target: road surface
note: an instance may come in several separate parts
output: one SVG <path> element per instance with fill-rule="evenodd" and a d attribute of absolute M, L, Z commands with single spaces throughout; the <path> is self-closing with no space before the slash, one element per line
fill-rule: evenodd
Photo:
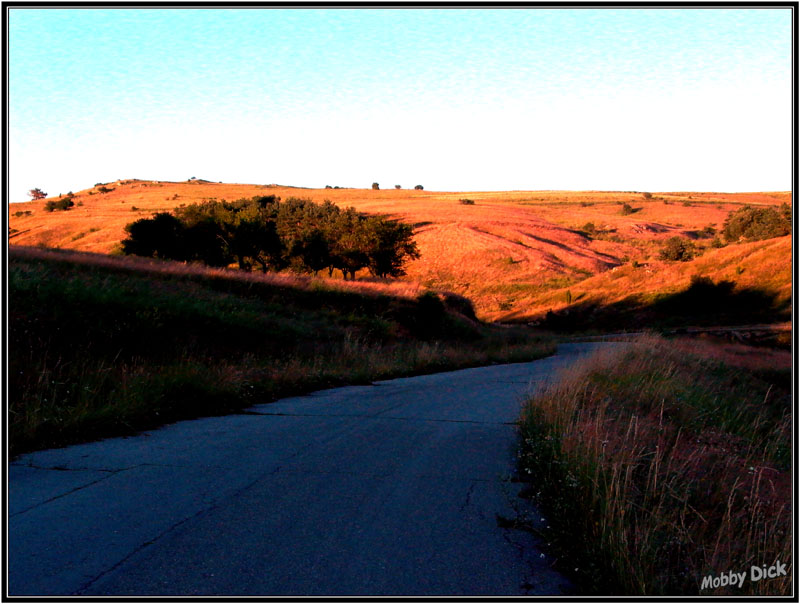
<path fill-rule="evenodd" d="M 516 496 L 520 485 L 510 480 L 514 472 L 515 425 L 525 393 L 585 352 L 614 343 L 562 344 L 558 355 L 535 362 L 485 367 L 328 390 L 251 408 L 240 414 L 180 422 L 128 438 L 118 438 L 19 456 L 9 467 L 8 595 L 511 595 L 560 594 L 570 589 L 568 581 L 554 570 L 530 533 L 498 525 L 498 517 L 514 517 L 516 507 L 532 505 Z"/>

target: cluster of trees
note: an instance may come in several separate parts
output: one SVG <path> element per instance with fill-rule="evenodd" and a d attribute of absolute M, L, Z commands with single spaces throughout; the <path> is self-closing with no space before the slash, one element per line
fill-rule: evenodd
<path fill-rule="evenodd" d="M 326 269 L 331 277 L 336 269 L 346 278 L 354 279 L 358 270 L 367 269 L 376 277 L 397 277 L 405 274 L 404 265 L 408 260 L 420 257 L 411 226 L 383 216 L 371 216 L 359 213 L 352 208 L 344 210 L 328 201 L 320 204 L 307 200 L 293 198 L 282 201 L 274 196 L 262 196 L 232 202 L 211 200 L 177 208 L 173 213 L 155 213 L 152 218 L 138 220 L 125 226 L 128 236 L 122 243 L 123 253 L 185 261 L 199 261 L 212 266 L 227 266 L 236 262 L 241 270 L 250 271 L 255 265 L 265 272 L 287 269 L 315 274 Z"/>

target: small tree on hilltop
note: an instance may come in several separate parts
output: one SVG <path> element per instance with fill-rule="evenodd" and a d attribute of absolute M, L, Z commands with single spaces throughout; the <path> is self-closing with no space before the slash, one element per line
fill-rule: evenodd
<path fill-rule="evenodd" d="M 39 188 L 34 188 L 29 191 L 28 194 L 33 200 L 38 200 L 43 199 L 47 197 L 47 193 L 43 191 Z"/>
<path fill-rule="evenodd" d="M 423 186 L 421 185 L 417 185 L 413 188 L 415 188 L 415 190 L 423 190 Z"/>
<path fill-rule="evenodd" d="M 379 190 L 379 183 L 375 182 L 373 182 L 372 185 L 372 189 L 375 190 Z"/>

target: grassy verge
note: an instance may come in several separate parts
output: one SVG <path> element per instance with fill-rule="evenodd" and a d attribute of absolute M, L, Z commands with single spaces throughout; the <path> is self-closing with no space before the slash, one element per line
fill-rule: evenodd
<path fill-rule="evenodd" d="M 250 275 L 169 263 L 11 247 L 9 262 L 9 421 L 11 454 L 109 436 L 129 434 L 179 419 L 232 412 L 248 406 L 319 388 L 491 363 L 529 360 L 553 353 L 553 341 L 528 330 L 493 327 L 476 322 L 468 301 L 451 295 L 402 290 L 403 286 L 333 281 L 300 277 Z"/>
<path fill-rule="evenodd" d="M 521 421 L 520 473 L 530 477 L 529 495 L 536 499 L 548 519 L 543 535 L 566 572 L 571 573 L 586 593 L 640 595 L 788 595 L 792 593 L 791 474 L 791 363 L 783 369 L 747 365 L 745 355 L 733 354 L 740 362 L 730 363 L 731 351 L 721 354 L 711 345 L 686 345 L 654 338 L 642 338 L 630 346 L 594 356 L 570 370 L 562 379 L 528 402 Z M 702 588 L 702 579 L 731 571 L 748 573 L 742 587 Z M 751 582 L 751 566 L 771 566 L 778 560 L 787 565 L 788 575 Z"/>

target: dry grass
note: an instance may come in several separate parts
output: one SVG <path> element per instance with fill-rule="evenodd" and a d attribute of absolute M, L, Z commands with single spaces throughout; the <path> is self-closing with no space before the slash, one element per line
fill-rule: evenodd
<path fill-rule="evenodd" d="M 43 201 L 13 204 L 10 220 L 11 243 L 109 253 L 124 237 L 124 225 L 140 217 L 210 198 L 233 200 L 258 195 L 307 198 L 319 202 L 327 199 L 343 207 L 352 206 L 363 212 L 387 214 L 417 226 L 415 236 L 422 258 L 409 263 L 407 281 L 464 295 L 474 301 L 479 317 L 486 320 L 528 320 L 553 301 L 539 297 L 556 284 L 572 284 L 633 262 L 651 263 L 662 240 L 675 235 L 691 237 L 711 224 L 719 230 L 728 212 L 746 203 L 777 205 L 791 201 L 789 193 L 734 194 L 723 193 L 654 193 L 651 200 L 636 192 L 513 191 L 509 192 L 438 192 L 409 190 L 333 189 L 311 189 L 277 186 L 191 182 L 176 183 L 129 180 L 106 184 L 113 191 L 103 194 L 95 188 L 76 193 L 75 207 L 66 212 L 45 213 Z M 590 221 L 605 233 L 603 237 L 589 238 L 575 231 Z M 623 201 L 638 211 L 625 217 L 619 213 Z M 458 203 L 464 197 L 475 201 L 475 206 Z M 16 211 L 32 211 L 32 216 L 13 216 Z M 643 270 L 634 281 L 648 275 Z M 666 267 L 670 273 L 678 267 Z"/>
<path fill-rule="evenodd" d="M 566 292 L 570 291 L 574 302 L 590 303 L 604 305 L 624 300 L 634 294 L 646 298 L 686 290 L 694 275 L 709 276 L 714 282 L 727 281 L 735 282 L 737 290 L 752 288 L 764 290 L 776 296 L 776 306 L 790 305 L 792 292 L 791 237 L 787 236 L 769 240 L 733 245 L 718 249 L 711 249 L 692 261 L 671 263 L 650 258 L 636 266 L 630 262 L 606 272 L 594 275 L 578 283 L 555 287 L 544 293 L 519 297 L 520 310 L 505 312 L 500 318 L 504 320 L 522 321 L 541 318 L 548 310 L 558 311 L 567 307 Z"/>
<path fill-rule="evenodd" d="M 448 294 L 423 293 L 418 296 L 414 284 L 357 283 L 283 275 L 259 275 L 170 262 L 14 246 L 9 253 L 9 425 L 11 454 L 114 435 L 127 434 L 178 419 L 232 412 L 252 404 L 327 387 L 498 362 L 529 360 L 553 353 L 554 341 L 529 329 L 496 327 L 475 322 L 468 302 Z"/>
<path fill-rule="evenodd" d="M 545 536 L 559 544 L 557 549 L 588 592 L 636 595 L 792 594 L 791 473 L 791 400 L 789 391 L 736 368 L 719 363 L 720 349 L 706 344 L 696 345 L 690 356 L 686 344 L 676 345 L 657 339 L 645 337 L 629 348 L 608 351 L 577 365 L 528 403 L 522 423 L 522 469 L 531 475 L 532 490 L 547 511 L 553 529 Z M 749 573 L 743 587 L 700 590 L 703 577 L 732 571 Z M 771 565 L 778 559 L 789 566 L 788 576 L 755 583 L 749 580 L 750 565 Z"/>

